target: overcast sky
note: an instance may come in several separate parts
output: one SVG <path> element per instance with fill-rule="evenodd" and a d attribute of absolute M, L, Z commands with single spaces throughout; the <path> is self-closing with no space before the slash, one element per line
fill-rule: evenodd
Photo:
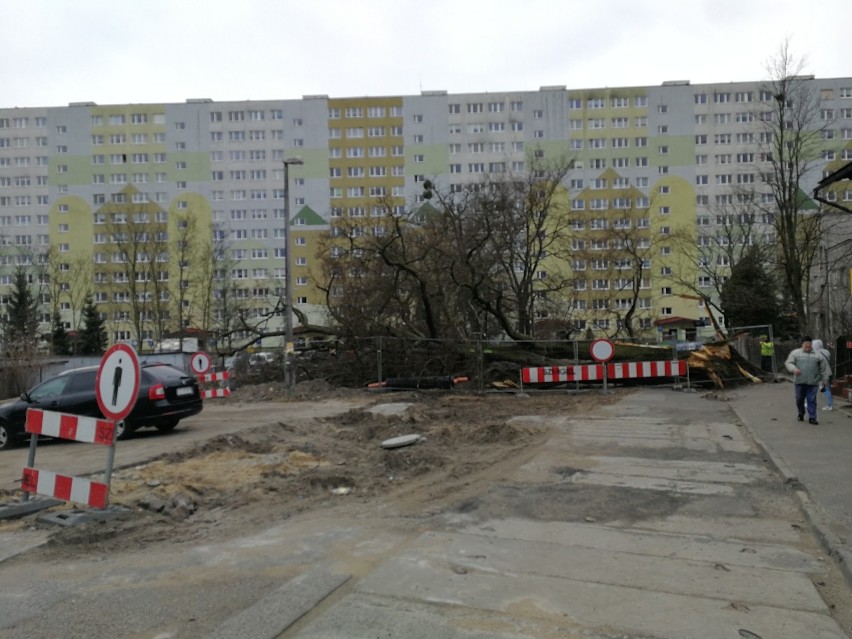
<path fill-rule="evenodd" d="M 766 79 L 766 64 L 788 37 L 795 57 L 805 59 L 803 72 L 822 77 L 852 76 L 847 0 L 417 0 L 74 0 L 0 0 L 3 29 L 0 45 L 0 107 L 61 106 L 82 100 L 101 104 L 180 102 L 192 97 L 220 100 L 296 99 L 316 93 L 337 97 L 419 94 L 421 90 L 446 90 L 451 93 L 535 90 L 544 85 L 565 85 L 569 88 L 656 85 L 668 80 L 691 80 L 692 84 Z"/>

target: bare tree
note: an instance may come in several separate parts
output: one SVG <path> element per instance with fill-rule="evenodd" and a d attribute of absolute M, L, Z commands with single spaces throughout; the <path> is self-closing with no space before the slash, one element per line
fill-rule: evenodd
<path fill-rule="evenodd" d="M 68 281 L 70 285 L 69 289 L 63 292 L 70 305 L 71 317 L 71 325 L 73 330 L 80 330 L 83 322 L 83 310 L 86 305 L 86 300 L 91 298 L 92 294 L 93 266 L 93 257 L 91 251 L 74 257 L 69 261 Z"/>
<path fill-rule="evenodd" d="M 499 331 L 515 340 L 531 338 L 537 309 L 548 309 L 548 295 L 555 299 L 570 290 L 570 279 L 559 266 L 567 253 L 569 224 L 562 182 L 572 164 L 566 157 L 551 161 L 530 156 L 530 172 L 523 174 L 502 173 L 487 177 L 479 183 L 444 191 L 431 184 L 423 184 L 436 199 L 400 217 L 387 201 L 382 220 L 339 217 L 320 249 L 325 271 L 320 288 L 326 292 L 329 310 L 345 332 L 356 334 L 401 333 L 431 337 L 452 337 Z"/>
<path fill-rule="evenodd" d="M 203 269 L 199 269 L 199 261 L 202 254 L 201 247 L 203 240 L 199 237 L 196 219 L 191 212 L 177 214 L 174 221 L 175 234 L 170 243 L 170 252 L 172 271 L 176 276 L 170 287 L 175 324 L 178 331 L 184 330 L 193 316 L 193 303 L 196 299 L 192 294 L 194 275 L 204 273 Z"/>
<path fill-rule="evenodd" d="M 554 159 L 538 158 L 533 150 L 527 157 L 528 170 L 520 174 L 498 174 L 469 189 L 462 200 L 444 196 L 438 199 L 454 231 L 447 258 L 450 262 L 453 281 L 467 291 L 473 302 L 495 320 L 500 329 L 512 339 L 530 339 L 536 317 L 535 309 L 540 300 L 570 296 L 571 280 L 568 270 L 560 267 L 569 258 L 570 216 L 563 182 L 575 163 L 572 157 L 561 156 Z"/>
<path fill-rule="evenodd" d="M 237 263 L 231 256 L 231 247 L 224 229 L 212 225 L 208 228 L 207 237 L 198 247 L 198 268 L 194 270 L 196 285 L 193 289 L 197 296 L 193 303 L 199 310 L 198 317 L 202 330 L 215 333 L 219 352 L 227 352 L 231 347 L 231 335 L 236 324 L 235 317 L 235 308 L 233 270 Z"/>
<path fill-rule="evenodd" d="M 161 339 L 165 330 L 167 294 L 166 283 L 161 280 L 158 271 L 168 263 L 168 236 L 166 221 L 156 215 L 162 210 L 154 204 L 118 205 L 108 214 L 106 229 L 111 241 L 110 249 L 114 299 L 120 306 L 128 309 L 127 315 L 137 341 L 141 345 L 146 337 Z"/>
<path fill-rule="evenodd" d="M 677 284 L 688 291 L 689 298 L 701 299 L 706 307 L 715 311 L 711 317 L 724 315 L 721 304 L 722 290 L 733 269 L 751 252 L 769 263 L 774 263 L 775 235 L 772 216 L 759 205 L 760 194 L 748 189 L 733 189 L 727 192 L 718 193 L 714 202 L 698 210 L 696 229 L 679 228 L 675 230 L 671 241 L 675 247 L 676 263 L 672 277 Z"/>
<path fill-rule="evenodd" d="M 336 219 L 328 237 L 320 243 L 320 255 L 324 265 L 324 282 L 319 286 L 326 294 L 328 309 L 346 335 L 400 334 L 437 337 L 441 333 L 437 313 L 450 310 L 435 299 L 441 290 L 434 284 L 441 279 L 444 268 L 436 263 L 438 248 L 432 226 L 436 216 L 430 214 L 418 223 L 409 216 L 396 216 L 387 200 L 382 207 L 384 214 L 381 219 L 371 219 L 368 226 L 363 218 L 344 215 Z"/>
<path fill-rule="evenodd" d="M 201 329 L 215 333 L 218 353 L 223 354 L 232 353 L 250 344 L 259 337 L 285 334 L 283 330 L 269 330 L 269 326 L 281 312 L 278 298 L 274 298 L 272 287 L 266 281 L 262 284 L 242 285 L 244 279 L 240 261 L 234 257 L 233 250 L 225 229 L 212 225 L 203 240 L 199 234 L 186 248 L 193 254 L 196 265 L 187 274 L 190 278 L 194 295 L 189 297 L 190 307 L 199 309 L 193 315 L 198 317 Z"/>
<path fill-rule="evenodd" d="M 805 60 L 794 58 L 787 39 L 767 65 L 769 79 L 762 91 L 768 110 L 760 114 L 762 130 L 760 138 L 761 156 L 764 166 L 761 176 L 769 191 L 768 203 L 761 207 L 772 218 L 778 242 L 777 267 L 785 287 L 787 300 L 795 316 L 801 333 L 809 332 L 812 327 L 810 304 L 812 293 L 810 289 L 810 272 L 818 253 L 822 215 L 820 209 L 807 210 L 812 203 L 801 187 L 817 167 L 824 125 L 819 122 L 819 96 L 816 92 L 811 77 L 800 75 Z"/>
<path fill-rule="evenodd" d="M 611 319 L 609 333 L 613 337 L 624 335 L 635 339 L 643 330 L 643 325 L 649 323 L 653 310 L 651 303 L 651 265 L 653 257 L 659 250 L 649 219 L 650 204 L 639 205 L 642 193 L 635 189 L 620 190 L 611 203 L 619 207 L 600 212 L 600 216 L 588 220 L 589 228 L 585 228 L 585 221 L 580 222 L 584 236 L 582 250 L 576 251 L 573 264 L 575 274 L 588 273 L 584 286 L 588 287 L 590 278 L 593 287 L 589 295 L 592 309 L 587 308 L 588 315 Z"/>

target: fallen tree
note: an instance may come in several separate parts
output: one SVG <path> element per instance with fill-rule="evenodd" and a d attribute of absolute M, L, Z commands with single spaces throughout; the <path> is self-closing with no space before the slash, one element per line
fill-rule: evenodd
<path fill-rule="evenodd" d="M 698 349 L 690 352 L 689 357 L 687 361 L 690 373 L 690 382 L 700 381 L 702 377 L 711 382 L 718 388 L 723 388 L 748 383 L 762 383 L 764 379 L 764 373 L 744 358 L 727 342 L 706 343 Z"/>

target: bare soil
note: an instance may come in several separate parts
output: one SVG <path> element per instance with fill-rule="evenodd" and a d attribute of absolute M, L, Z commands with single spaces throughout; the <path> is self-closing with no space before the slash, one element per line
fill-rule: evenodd
<path fill-rule="evenodd" d="M 53 530 L 48 551 L 63 556 L 91 552 L 93 545 L 100 551 L 140 548 L 155 544 L 217 539 L 250 532 L 297 514 L 316 509 L 343 508 L 355 516 L 369 504 L 383 503 L 394 516 L 422 517 L 453 503 L 462 509 L 466 497 L 474 498 L 487 483 L 499 482 L 506 464 L 515 466 L 544 443 L 547 433 L 544 427 L 506 423 L 513 415 L 562 415 L 567 412 L 589 414 L 604 403 L 616 402 L 627 390 L 608 395 L 555 393 L 530 396 L 517 393 L 474 395 L 449 392 L 373 392 L 329 388 L 320 382 L 299 384 L 296 399 L 322 401 L 325 397 L 364 396 L 364 406 L 330 419 L 287 420 L 286 392 L 280 381 L 239 387 L 228 401 L 239 404 L 269 404 L 270 423 L 212 439 L 187 450 L 172 451 L 133 468 L 119 469 L 112 476 L 109 503 L 127 509 L 124 517 Z M 390 449 L 381 446 L 385 440 L 412 433 L 420 436 L 416 444 Z M 411 404 L 386 416 L 373 411 L 378 404 Z M 34 523 L 0 523 L 0 529 Z"/>

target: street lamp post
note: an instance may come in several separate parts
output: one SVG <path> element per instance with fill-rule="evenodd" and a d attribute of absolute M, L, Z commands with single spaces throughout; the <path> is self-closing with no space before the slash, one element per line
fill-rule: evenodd
<path fill-rule="evenodd" d="M 285 296 L 284 303 L 285 337 L 284 360 L 285 379 L 288 396 L 293 396 L 295 391 L 295 368 L 293 364 L 294 341 L 293 330 L 293 311 L 291 257 L 290 243 L 289 166 L 294 165 L 303 165 L 303 160 L 298 157 L 283 159 L 284 171 L 284 232 L 285 254 Z"/>

